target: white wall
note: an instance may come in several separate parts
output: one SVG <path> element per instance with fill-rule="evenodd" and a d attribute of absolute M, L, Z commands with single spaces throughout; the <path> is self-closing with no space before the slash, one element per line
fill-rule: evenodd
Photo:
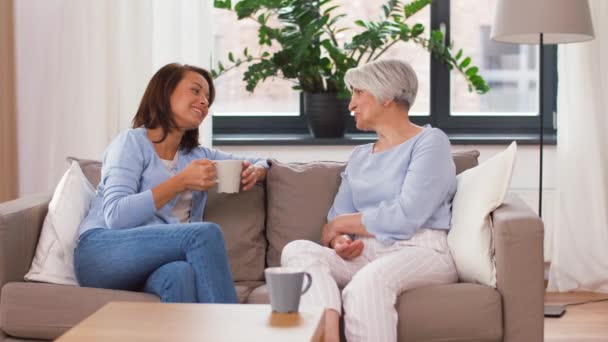
<path fill-rule="evenodd" d="M 303 162 L 324 160 L 347 161 L 353 147 L 349 146 L 220 146 L 220 150 L 244 155 L 271 158 L 286 162 Z M 510 191 L 516 194 L 536 212 L 538 208 L 539 160 L 538 146 L 524 145 L 519 145 L 517 158 L 512 178 Z M 546 146 L 544 151 L 543 192 L 543 219 L 545 226 L 545 260 L 548 261 L 551 254 L 551 229 L 558 214 L 556 208 L 558 203 L 555 176 L 554 171 L 556 163 L 556 146 Z M 453 151 L 464 151 L 474 149 L 480 151 L 480 163 L 506 148 L 506 146 L 494 145 L 454 145 Z"/>

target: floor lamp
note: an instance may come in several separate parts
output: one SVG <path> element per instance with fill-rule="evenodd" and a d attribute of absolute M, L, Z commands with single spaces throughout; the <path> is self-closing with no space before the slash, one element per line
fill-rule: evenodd
<path fill-rule="evenodd" d="M 539 150 L 540 154 L 539 181 L 539 194 L 538 213 L 542 218 L 542 196 L 544 128 L 543 123 L 544 116 L 543 99 L 544 86 L 543 81 L 543 61 L 544 55 L 542 46 L 546 44 L 556 44 L 571 43 L 591 40 L 595 37 L 589 7 L 587 0 L 498 0 L 496 7 L 494 23 L 491 34 L 491 39 L 500 42 L 522 44 L 540 44 L 539 85 Z M 565 311 L 564 306 L 555 306 L 545 305 L 544 310 L 545 316 L 554 317 L 560 317 Z"/>
<path fill-rule="evenodd" d="M 538 213 L 542 218 L 542 197 L 544 129 L 543 124 L 544 115 L 543 100 L 544 85 L 543 80 L 543 45 L 571 43 L 591 40 L 595 37 L 587 0 L 498 0 L 490 39 L 500 42 L 508 43 L 540 45 L 539 84 L 539 151 L 540 155 L 539 182 L 539 194 Z"/>

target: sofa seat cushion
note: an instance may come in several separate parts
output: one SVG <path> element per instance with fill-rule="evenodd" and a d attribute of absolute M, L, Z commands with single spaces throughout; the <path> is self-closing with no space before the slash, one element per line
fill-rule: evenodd
<path fill-rule="evenodd" d="M 247 298 L 247 303 L 250 304 L 269 304 L 270 302 L 268 291 L 268 288 L 266 284 L 257 287 L 252 290 Z"/>
<path fill-rule="evenodd" d="M 159 302 L 159 297 L 150 294 L 122 291 L 39 283 L 8 283 L 2 289 L 0 301 L 0 327 L 6 334 L 16 337 L 42 339 L 55 339 L 72 327 L 99 309 L 108 302 L 113 301 L 148 302 Z"/>
<path fill-rule="evenodd" d="M 398 341 L 502 341 L 502 313 L 501 296 L 495 289 L 484 285 L 460 283 L 455 284 L 425 287 L 408 291 L 399 296 L 396 306 L 399 315 L 398 332 Z M 254 304 L 264 304 L 269 303 L 268 289 L 266 284 L 252 290 L 247 299 L 247 303 Z"/>
<path fill-rule="evenodd" d="M 502 323 L 502 307 L 501 296 L 498 291 L 493 288 L 483 285 L 464 283 L 424 287 L 407 291 L 398 298 L 397 307 L 399 315 L 398 333 L 399 341 L 501 341 L 503 336 Z"/>
<path fill-rule="evenodd" d="M 236 282 L 235 285 L 238 301 L 241 305 L 247 303 L 248 298 L 251 292 L 256 288 L 263 284 L 263 282 L 261 281 L 245 281 L 241 282 Z"/>

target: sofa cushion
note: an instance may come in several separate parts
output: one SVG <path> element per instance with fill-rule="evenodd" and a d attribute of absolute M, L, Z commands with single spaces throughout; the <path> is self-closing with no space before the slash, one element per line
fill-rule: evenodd
<path fill-rule="evenodd" d="M 224 236 L 228 257 L 234 281 L 251 281 L 262 280 L 265 265 L 266 241 L 264 235 L 265 213 L 265 198 L 264 187 L 256 185 L 248 191 L 234 194 L 216 193 L 216 186 L 208 192 L 208 200 L 206 205 L 204 217 L 205 221 L 217 223 L 222 229 Z"/>
<path fill-rule="evenodd" d="M 255 288 L 250 292 L 248 297 L 246 303 L 251 304 L 269 304 L 270 302 L 268 291 L 268 288 L 266 284 L 261 285 Z"/>
<path fill-rule="evenodd" d="M 83 159 L 78 158 L 74 157 L 67 157 L 68 162 L 77 161 L 82 171 L 87 179 L 95 189 L 97 187 L 100 181 L 101 175 L 102 162 L 97 160 Z"/>
<path fill-rule="evenodd" d="M 498 291 L 490 287 L 476 284 L 454 284 L 424 287 L 407 291 L 399 297 L 396 305 L 399 317 L 398 328 L 398 341 L 501 341 L 503 336 L 502 323 L 502 311 L 501 296 Z"/>
<path fill-rule="evenodd" d="M 456 173 L 457 175 L 468 169 L 472 168 L 478 165 L 478 158 L 480 154 L 478 150 L 471 150 L 469 151 L 461 151 L 452 153 L 454 161 L 456 168 Z"/>
<path fill-rule="evenodd" d="M 492 230 L 491 213 L 502 204 L 509 187 L 517 151 L 517 146 L 514 141 L 505 151 L 497 154 L 480 165 L 464 172 L 457 177 L 457 190 L 453 199 L 452 208 L 451 228 L 448 235 L 447 241 L 457 269 L 460 280 L 464 282 L 475 283 L 496 287 L 496 276 Z"/>
<path fill-rule="evenodd" d="M 269 243 L 267 257 L 267 263 L 269 267 L 280 266 L 280 253 L 286 244 L 294 240 L 303 239 L 319 242 L 322 227 L 326 222 L 326 216 L 332 204 L 340 183 L 340 174 L 344 169 L 346 164 L 335 162 L 283 163 L 271 159 L 266 181 L 267 187 L 267 212 L 266 235 Z"/>
<path fill-rule="evenodd" d="M 24 338 L 55 339 L 76 324 L 96 311 L 110 301 L 155 302 L 159 302 L 159 297 L 150 294 L 122 291 L 40 283 L 8 283 L 2 288 L 0 300 L 0 326 L 4 332 L 12 336 Z"/>
<path fill-rule="evenodd" d="M 208 199 L 203 220 L 219 224 L 224 234 L 228 256 L 234 281 L 254 281 L 263 279 L 263 273 L 265 261 L 266 241 L 264 235 L 265 209 L 265 189 L 261 186 L 256 186 L 249 191 L 236 194 L 218 194 L 216 186 L 208 192 Z M 68 161 L 78 161 L 84 174 L 95 188 L 99 183 L 102 163 L 99 161 L 69 157 Z"/>
<path fill-rule="evenodd" d="M 46 282 L 67 285 L 78 285 L 74 272 L 73 253 L 77 238 L 79 225 L 88 212 L 90 203 L 95 195 L 95 190 L 87 180 L 78 163 L 73 161 L 71 166 L 65 173 L 57 185 L 50 203 L 38 242 L 35 255 L 29 271 L 24 278 L 29 281 Z"/>
<path fill-rule="evenodd" d="M 235 283 L 235 287 L 237 295 L 238 301 L 238 302 L 242 304 L 247 303 L 248 298 L 254 289 L 265 283 L 262 281 L 241 281 Z"/>

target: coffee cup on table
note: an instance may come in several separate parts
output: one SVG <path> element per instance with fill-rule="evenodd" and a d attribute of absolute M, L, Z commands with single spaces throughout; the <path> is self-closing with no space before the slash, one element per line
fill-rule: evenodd
<path fill-rule="evenodd" d="M 274 267 L 265 269 L 265 277 L 268 288 L 272 310 L 280 313 L 297 312 L 299 307 L 300 297 L 310 288 L 312 281 L 311 275 L 307 272 L 298 269 L 286 267 Z M 308 280 L 303 290 L 303 280 L 305 276 Z"/>
<path fill-rule="evenodd" d="M 240 188 L 241 182 L 241 175 L 243 167 L 243 160 L 219 160 L 215 162 L 218 186 L 217 190 L 219 194 L 220 193 L 238 193 Z"/>

